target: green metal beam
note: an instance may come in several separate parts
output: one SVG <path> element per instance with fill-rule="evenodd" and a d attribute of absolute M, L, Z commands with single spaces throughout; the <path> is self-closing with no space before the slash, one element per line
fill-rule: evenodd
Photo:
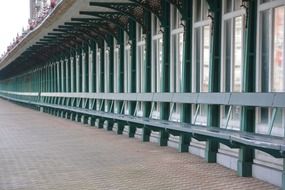
<path fill-rule="evenodd" d="M 220 73 L 221 67 L 220 69 L 221 61 L 221 13 L 222 1 L 218 0 L 207 0 L 210 8 L 209 10 L 213 17 L 212 23 L 211 40 L 210 54 L 209 77 L 209 87 L 208 92 L 220 92 Z M 209 105 L 208 108 L 207 122 L 207 126 L 211 126 L 218 127 L 220 126 L 220 105 Z M 219 146 L 218 142 L 211 140 L 207 140 L 206 145 L 205 158 L 207 162 L 212 163 L 216 162 L 217 154 Z"/>
<path fill-rule="evenodd" d="M 245 46 L 243 72 L 243 80 L 242 85 L 243 83 L 242 90 L 244 92 L 255 92 L 255 83 L 256 53 L 256 48 L 257 24 L 257 1 L 253 0 L 249 0 L 251 1 L 246 2 L 246 25 L 244 42 Z M 238 170 L 237 172 L 239 176 L 243 176 L 244 177 L 248 176 L 252 176 L 252 167 L 254 156 L 254 150 L 247 147 L 241 147 L 240 152 L 239 150 Z M 242 107 L 241 112 L 241 131 L 250 132 L 255 132 L 255 108 L 246 107 Z"/>

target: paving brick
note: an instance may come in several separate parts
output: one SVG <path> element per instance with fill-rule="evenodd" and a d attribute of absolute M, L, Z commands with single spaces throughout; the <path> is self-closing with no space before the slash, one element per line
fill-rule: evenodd
<path fill-rule="evenodd" d="M 118 136 L 114 133 L 98 129 L 29 109 L 1 100 L 0 101 L 0 190 L 64 190 L 124 189 L 202 189 L 279 189 L 274 186 L 253 178 L 237 177 L 236 172 L 215 164 L 208 164 L 202 159 L 189 153 L 178 153 L 175 149 L 167 147 L 161 147 L 153 143 L 143 143 L 138 139 L 130 139 L 125 135 Z"/>

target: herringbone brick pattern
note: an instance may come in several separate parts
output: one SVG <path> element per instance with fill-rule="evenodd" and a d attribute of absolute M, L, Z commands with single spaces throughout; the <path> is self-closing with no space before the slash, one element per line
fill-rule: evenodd
<path fill-rule="evenodd" d="M 0 190 L 81 190 L 110 189 L 182 189 L 259 189 L 278 189 L 276 187 L 253 178 L 247 178 L 237 177 L 235 172 L 216 164 L 208 164 L 202 159 L 187 153 L 178 153 L 175 149 L 167 147 L 162 148 L 153 143 L 143 143 L 138 139 L 130 139 L 125 136 L 119 136 L 112 132 L 93 128 L 77 123 L 21 107 L 0 99 Z"/>

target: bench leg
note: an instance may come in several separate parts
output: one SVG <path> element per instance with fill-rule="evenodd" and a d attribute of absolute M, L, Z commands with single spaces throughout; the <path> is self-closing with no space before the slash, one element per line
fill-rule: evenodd
<path fill-rule="evenodd" d="M 113 126 L 115 124 L 111 121 L 107 121 L 107 131 L 112 131 L 113 130 Z"/>
<path fill-rule="evenodd" d="M 135 136 L 136 131 L 136 127 L 132 124 L 129 124 L 129 129 L 128 134 L 129 138 L 134 138 Z"/>
<path fill-rule="evenodd" d="M 239 156 L 237 170 L 238 175 L 244 177 L 251 177 L 252 175 L 252 167 L 254 154 L 253 150 L 246 147 L 241 147 L 240 151 L 239 152 Z"/>
<path fill-rule="evenodd" d="M 81 118 L 81 123 L 83 124 L 87 124 L 88 122 L 88 117 L 84 115 L 82 115 Z"/>
<path fill-rule="evenodd" d="M 160 132 L 160 136 L 159 145 L 162 146 L 167 146 L 168 145 L 169 133 L 164 130 L 161 130 Z"/>
<path fill-rule="evenodd" d="M 65 118 L 68 119 L 70 119 L 70 115 L 69 112 L 66 112 L 65 114 Z"/>
<path fill-rule="evenodd" d="M 97 127 L 97 128 L 101 129 L 104 128 L 104 120 L 100 119 L 99 118 L 97 124 L 98 122 Z"/>
<path fill-rule="evenodd" d="M 151 131 L 149 128 L 145 127 L 144 127 L 142 131 L 142 141 L 145 142 L 149 142 L 150 141 L 150 137 Z"/>
<path fill-rule="evenodd" d="M 64 111 L 61 111 L 60 113 L 60 117 L 63 118 L 64 118 Z"/>
<path fill-rule="evenodd" d="M 95 126 L 95 118 L 93 117 L 89 117 L 88 120 L 88 124 L 91 126 Z"/>
<path fill-rule="evenodd" d="M 206 144 L 205 157 L 206 161 L 209 163 L 216 163 L 217 154 L 219 145 L 219 143 L 211 140 L 208 140 Z"/>
<path fill-rule="evenodd" d="M 76 114 L 75 120 L 78 122 L 81 122 L 81 115 L 80 114 Z"/>
<path fill-rule="evenodd" d="M 75 113 L 71 113 L 70 118 L 73 122 L 74 121 L 76 120 L 76 114 Z"/>
<path fill-rule="evenodd" d="M 181 134 L 179 138 L 179 146 L 178 151 L 181 152 L 189 152 L 189 147 L 191 139 L 189 135 L 183 134 Z"/>
<path fill-rule="evenodd" d="M 56 116 L 59 117 L 61 116 L 61 111 L 59 110 L 56 111 Z"/>
<path fill-rule="evenodd" d="M 117 133 L 118 135 L 122 135 L 124 130 L 124 124 L 121 123 L 117 123 Z"/>

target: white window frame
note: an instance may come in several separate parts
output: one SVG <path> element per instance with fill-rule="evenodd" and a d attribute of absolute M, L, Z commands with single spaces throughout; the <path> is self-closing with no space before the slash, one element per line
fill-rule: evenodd
<path fill-rule="evenodd" d="M 225 38 L 225 22 L 229 20 L 231 20 L 231 56 L 231 63 L 230 70 L 231 68 L 230 79 L 230 92 L 234 91 L 234 65 L 234 34 L 235 30 L 234 29 L 234 18 L 242 16 L 243 20 L 242 24 L 244 25 L 244 18 L 246 13 L 245 9 L 241 8 L 237 10 L 234 10 L 234 3 L 232 3 L 232 10 L 229 12 L 225 12 L 225 9 L 226 1 L 223 1 L 222 11 L 223 9 L 222 18 L 222 36 L 221 43 L 222 47 L 221 58 L 222 65 L 221 70 L 221 92 L 226 92 L 226 62 L 225 53 L 226 49 Z M 225 114 L 225 106 L 221 106 L 221 127 L 225 127 L 230 128 L 236 130 L 240 130 L 240 119 L 234 119 L 234 111 L 231 113 L 229 122 L 228 123 L 226 127 L 227 114 Z M 244 62 L 243 64 L 244 50 L 243 52 L 242 50 L 242 54 L 240 70 L 241 73 L 240 78 L 240 88 L 239 92 L 243 91 L 242 90 L 243 85 L 242 81 L 243 75 L 243 70 Z M 243 50 L 244 42 L 243 38 L 244 40 L 243 31 L 242 34 L 242 45 L 241 43 L 242 48 L 241 49 Z M 239 107 L 232 106 L 232 110 L 237 109 L 242 109 Z"/>
<path fill-rule="evenodd" d="M 159 55 L 154 55 L 155 52 L 159 53 L 159 44 L 161 39 L 163 44 L 163 35 L 159 30 L 158 24 L 159 25 L 161 24 L 158 18 L 153 14 L 152 15 L 152 62 L 153 64 L 151 65 L 152 71 L 151 75 L 152 87 L 151 91 L 154 92 L 161 92 L 161 82 L 160 80 L 161 76 L 160 72 L 161 68 L 161 66 L 154 63 L 159 63 Z M 151 117 L 158 119 L 160 118 L 160 108 L 159 103 L 154 103 L 154 106 Z M 157 33 L 155 33 L 155 29 L 153 28 L 156 28 Z M 154 45 L 154 44 L 156 44 L 156 51 Z M 157 23 L 156 27 L 155 24 L 155 23 Z M 161 49 L 163 46 L 162 44 L 162 46 Z M 156 61 L 155 59 L 156 56 Z"/>
<path fill-rule="evenodd" d="M 272 66 L 272 61 L 273 55 L 272 55 L 273 39 L 272 40 L 273 32 L 273 22 L 272 24 L 273 18 L 273 12 L 272 10 L 277 7 L 284 6 L 285 6 L 285 4 L 284 0 L 276 0 L 260 4 L 261 2 L 262 1 L 258 0 L 257 21 L 257 27 L 258 31 L 261 31 L 261 14 L 263 11 L 270 10 L 271 14 L 271 19 L 269 20 L 270 30 L 269 40 L 270 48 L 268 49 L 272 49 L 269 53 L 269 59 L 271 60 L 269 64 L 269 81 L 268 88 L 269 92 L 272 91 L 272 86 L 271 82 L 272 76 L 271 70 Z M 255 150 L 255 156 L 254 163 L 264 165 L 281 170 L 283 169 L 284 161 L 284 159 L 277 159 L 263 152 Z M 256 62 L 256 91 L 261 93 L 262 89 L 261 82 L 262 84 L 261 75 L 262 69 L 261 62 L 261 43 L 260 41 L 261 37 L 261 33 L 257 31 L 256 49 L 257 47 Z M 256 129 L 259 127 L 263 127 L 268 128 L 268 126 L 263 126 L 267 124 L 263 124 L 259 123 L 260 119 L 261 110 L 260 108 L 256 108 Z M 285 123 L 285 111 L 283 108 L 282 111 L 282 126 L 284 129 Z M 272 115 L 272 109 L 268 109 L 268 122 L 270 122 Z M 283 65 L 285 65 L 285 56 L 283 53 Z M 284 40 L 285 38 L 285 33 L 284 35 Z"/>
<path fill-rule="evenodd" d="M 203 49 L 204 36 L 203 29 L 206 26 L 210 26 L 211 29 L 211 20 L 208 18 L 203 18 L 203 11 L 205 7 L 203 6 L 208 6 L 207 2 L 202 0 L 196 0 L 194 1 L 193 2 L 193 26 L 192 39 L 193 39 L 192 43 L 192 47 L 196 47 L 195 34 L 196 29 L 200 28 L 201 30 L 200 32 L 201 38 L 199 42 L 200 46 L 200 55 L 202 55 Z M 196 71 L 197 66 L 196 63 L 196 53 L 195 48 L 192 48 L 192 64 L 193 62 L 192 69 L 192 91 L 197 93 L 196 89 L 197 89 L 196 85 L 198 81 L 196 80 L 199 80 L 200 87 L 199 91 L 201 92 L 202 91 L 203 79 L 201 78 L 203 70 L 202 64 L 201 66 L 200 64 L 199 75 L 199 79 L 196 77 L 198 77 Z M 202 116 L 202 109 L 205 109 L 205 105 L 193 105 L 192 108 L 192 121 L 196 124 L 202 125 L 206 125 L 207 123 L 207 115 Z M 201 20 L 196 21 L 197 1 L 201 1 L 200 13 L 201 15 L 200 16 Z M 199 109 L 197 113 L 198 113 L 197 117 L 195 119 L 195 115 L 198 108 Z M 211 36 L 209 36 L 209 37 L 211 41 Z M 202 63 L 204 61 L 201 61 L 201 65 Z"/>

